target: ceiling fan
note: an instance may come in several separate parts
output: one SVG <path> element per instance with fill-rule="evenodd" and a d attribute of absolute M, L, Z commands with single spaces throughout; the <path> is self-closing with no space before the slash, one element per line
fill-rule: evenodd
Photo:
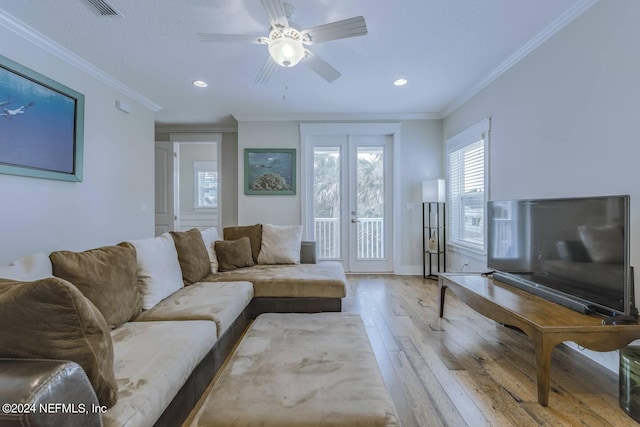
<path fill-rule="evenodd" d="M 256 83 L 267 83 L 279 66 L 286 67 L 292 67 L 301 62 L 329 82 L 333 82 L 341 76 L 340 72 L 309 50 L 306 46 L 328 41 L 365 35 L 368 33 L 364 17 L 360 16 L 313 27 L 305 30 L 297 30 L 290 21 L 293 15 L 294 10 L 293 6 L 280 0 L 260 0 L 269 18 L 271 28 L 268 37 L 248 35 L 197 33 L 199 40 L 206 42 L 250 43 L 267 45 L 269 57 L 256 78 Z"/>

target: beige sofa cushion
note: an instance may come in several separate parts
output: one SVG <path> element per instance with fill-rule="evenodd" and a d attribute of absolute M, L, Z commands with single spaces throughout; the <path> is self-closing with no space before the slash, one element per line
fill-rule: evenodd
<path fill-rule="evenodd" d="M 53 276 L 51 262 L 48 255 L 44 253 L 37 253 L 35 254 L 29 255 L 12 262 L 7 266 L 0 267 L 0 278 L 23 281 L 29 281 L 38 280 L 47 277 Z"/>
<path fill-rule="evenodd" d="M 261 223 L 249 226 L 243 226 L 227 227 L 223 229 L 224 240 L 237 240 L 243 237 L 248 237 L 250 241 L 253 261 L 254 263 L 258 263 L 258 258 L 261 247 L 262 231 Z"/>
<path fill-rule="evenodd" d="M 216 332 L 215 323 L 208 321 L 177 321 L 175 322 L 129 322 L 111 332 L 115 356 L 114 372 L 117 379 L 119 398 L 118 403 L 103 415 L 104 427 L 128 427 L 153 426 L 198 364 L 212 348 L 216 340 Z"/>
<path fill-rule="evenodd" d="M 116 246 L 106 246 L 81 252 L 59 251 L 50 254 L 54 275 L 68 281 L 78 288 L 102 313 L 108 325 L 112 329 L 138 316 L 142 309 L 142 297 L 137 281 L 136 271 L 137 265 L 135 248 L 130 243 L 122 243 Z"/>
<path fill-rule="evenodd" d="M 300 264 L 300 258 L 302 235 L 302 226 L 279 226 L 268 224 L 263 224 L 262 231 L 261 249 L 258 258 L 258 264 Z"/>
<path fill-rule="evenodd" d="M 345 297 L 348 283 L 341 264 L 333 261 L 326 261 L 314 264 L 278 265 L 259 265 L 249 268 L 245 268 L 213 274 L 203 280 L 208 281 L 220 282 L 234 281 L 247 281 L 254 284 L 254 297 L 308 297 L 341 298 Z"/>
<path fill-rule="evenodd" d="M 184 232 L 179 232 L 171 231 L 170 233 L 174 241 L 185 286 L 194 283 L 211 273 L 211 265 L 206 247 L 202 238 L 201 232 L 198 229 L 194 228 Z"/>
<path fill-rule="evenodd" d="M 20 282 L 0 281 L 0 357 L 35 358 L 65 360 L 74 361 L 82 367 L 95 391 L 100 404 L 111 407 L 118 399 L 116 382 L 113 369 L 114 355 L 109 329 L 101 313 L 78 289 L 63 279 L 51 277 L 32 282 Z"/>
<path fill-rule="evenodd" d="M 137 278 L 143 298 L 143 309 L 150 309 L 159 302 L 184 286 L 181 269 L 178 260 L 177 253 L 173 239 L 169 233 L 165 233 L 158 237 L 131 241 L 137 252 Z"/>
<path fill-rule="evenodd" d="M 206 248 L 210 261 L 211 273 L 216 273 L 218 270 L 218 263 L 217 256 L 215 252 L 215 241 L 221 240 L 218 232 L 215 227 L 211 227 L 201 231 L 202 238 Z"/>
<path fill-rule="evenodd" d="M 210 320 L 216 323 L 218 337 L 222 335 L 249 304 L 253 297 L 253 285 L 248 282 L 201 282 L 186 287 L 172 295 L 150 310 L 146 311 L 136 321 L 190 320 Z"/>
<path fill-rule="evenodd" d="M 252 257 L 249 237 L 244 236 L 236 240 L 228 241 L 227 240 L 215 242 L 215 250 L 218 260 L 218 271 L 221 272 L 234 270 L 238 268 L 254 266 L 254 262 Z"/>

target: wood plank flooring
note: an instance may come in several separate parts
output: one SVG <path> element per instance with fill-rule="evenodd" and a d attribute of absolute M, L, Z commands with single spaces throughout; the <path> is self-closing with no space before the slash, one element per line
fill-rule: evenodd
<path fill-rule="evenodd" d="M 343 310 L 361 313 L 384 378 L 403 427 L 448 426 L 638 426 L 636 422 L 619 408 L 617 375 L 565 346 L 558 346 L 553 353 L 549 407 L 544 408 L 537 403 L 534 350 L 528 336 L 498 324 L 478 314 L 457 299 L 452 292 L 447 295 L 444 319 L 438 318 L 437 295 L 437 282 L 417 276 L 370 275 L 348 275 L 349 283 L 348 295 L 343 302 Z"/>

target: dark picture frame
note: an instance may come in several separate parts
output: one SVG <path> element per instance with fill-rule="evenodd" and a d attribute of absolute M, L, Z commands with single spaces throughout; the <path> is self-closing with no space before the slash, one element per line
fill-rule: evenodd
<path fill-rule="evenodd" d="M 244 195 L 296 195 L 296 149 L 264 149 L 250 148 L 244 150 Z"/>
<path fill-rule="evenodd" d="M 84 123 L 84 95 L 26 67 L 0 55 L 0 173 L 48 179 L 82 182 L 83 168 Z"/>

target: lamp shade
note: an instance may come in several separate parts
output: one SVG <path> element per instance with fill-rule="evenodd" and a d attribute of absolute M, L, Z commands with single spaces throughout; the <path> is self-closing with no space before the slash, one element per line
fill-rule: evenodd
<path fill-rule="evenodd" d="M 292 67 L 299 63 L 305 55 L 304 47 L 300 41 L 286 36 L 281 37 L 271 41 L 268 47 L 269 54 L 275 62 L 284 67 Z"/>
<path fill-rule="evenodd" d="M 445 179 L 437 179 L 435 180 L 423 181 L 422 188 L 423 202 L 446 202 L 445 183 Z"/>

